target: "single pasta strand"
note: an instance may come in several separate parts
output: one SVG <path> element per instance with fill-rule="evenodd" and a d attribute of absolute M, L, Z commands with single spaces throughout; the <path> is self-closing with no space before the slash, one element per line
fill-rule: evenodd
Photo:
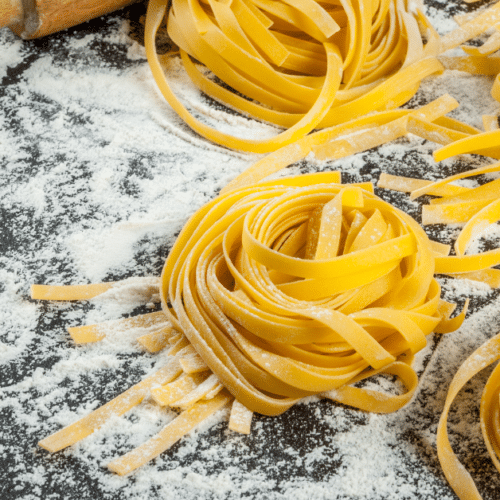
<path fill-rule="evenodd" d="M 231 401 L 231 396 L 225 391 L 207 401 L 200 401 L 187 410 L 183 412 L 165 427 L 162 431 L 145 443 L 137 448 L 117 459 L 109 463 L 107 467 L 112 471 L 120 475 L 126 475 L 142 465 L 153 459 L 171 446 L 194 428 L 205 419 L 223 407 Z"/>
<path fill-rule="evenodd" d="M 76 285 L 64 286 L 42 285 L 31 285 L 31 297 L 35 300 L 53 300 L 66 301 L 87 300 L 97 296 L 112 288 L 116 284 L 112 282 L 87 285 Z"/>
<path fill-rule="evenodd" d="M 438 456 L 445 475 L 452 488 L 461 500 L 482 500 L 471 476 L 461 464 L 453 451 L 448 437 L 447 426 L 448 413 L 455 398 L 459 391 L 471 378 L 482 370 L 496 361 L 500 358 L 500 335 L 496 335 L 473 353 L 461 366 L 455 375 L 449 387 L 443 412 L 438 425 L 437 438 L 437 444 Z M 493 430 L 498 431 L 498 421 L 494 422 L 489 421 L 490 416 L 495 413 L 492 408 L 498 408 L 498 391 L 500 387 L 500 375 L 498 365 L 491 375 L 481 399 L 481 427 L 489 453 L 496 467 L 500 472 L 500 464 L 492 444 L 495 438 Z M 498 450 L 498 443 L 495 444 Z"/>
<path fill-rule="evenodd" d="M 252 418 L 253 418 L 253 413 L 245 407 L 236 399 L 235 399 L 232 404 L 228 428 L 233 431 L 243 434 L 250 434 Z"/>
<path fill-rule="evenodd" d="M 162 310 L 151 313 L 118 320 L 110 321 L 92 325 L 87 325 L 76 327 L 69 327 L 68 330 L 74 342 L 78 344 L 96 342 L 103 339 L 108 331 L 120 331 L 138 328 L 149 328 L 155 325 L 165 323 L 167 319 Z"/>
<path fill-rule="evenodd" d="M 137 342 L 148 351 L 152 353 L 158 352 L 168 345 L 169 339 L 173 337 L 176 333 L 175 329 L 171 327 L 167 327 L 163 329 L 155 332 L 149 333 L 137 338 Z"/>

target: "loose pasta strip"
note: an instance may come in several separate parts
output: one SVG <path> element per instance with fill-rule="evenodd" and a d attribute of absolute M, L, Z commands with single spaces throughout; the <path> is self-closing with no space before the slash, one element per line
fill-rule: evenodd
<path fill-rule="evenodd" d="M 430 191 L 446 185 L 453 181 L 488 173 L 496 172 L 500 170 L 500 161 L 492 164 L 481 167 L 461 173 L 453 175 L 449 177 L 426 185 L 411 192 L 411 199 L 413 200 L 419 197 L 430 193 Z M 459 195 L 458 196 L 467 197 L 470 191 L 467 193 L 464 192 L 465 196 Z M 449 195 L 447 198 L 451 198 Z"/>
<path fill-rule="evenodd" d="M 453 451 L 448 437 L 447 422 L 449 411 L 457 394 L 471 378 L 482 370 L 500 359 L 500 335 L 496 335 L 473 353 L 461 366 L 455 375 L 450 385 L 446 399 L 444 409 L 439 422 L 437 436 L 437 444 L 438 456 L 445 475 L 453 489 L 461 500 L 478 500 L 482 499 L 472 478 L 460 462 Z M 481 399 L 480 418 L 482 434 L 490 456 L 496 468 L 500 473 L 500 458 L 499 454 L 500 448 L 500 425 L 498 417 L 500 410 L 499 402 L 500 386 L 500 365 L 497 365 L 491 374 L 485 387 Z"/>
<path fill-rule="evenodd" d="M 137 338 L 137 342 L 148 351 L 152 353 L 155 353 L 160 351 L 168 345 L 169 339 L 173 337 L 177 332 L 173 327 L 169 326 L 157 331 L 146 334 L 142 336 Z"/>
<path fill-rule="evenodd" d="M 473 281 L 478 281 L 484 283 L 488 285 L 492 288 L 500 288 L 500 269 L 484 269 L 484 270 L 472 272 L 464 273 L 457 273 L 449 275 L 461 279 L 469 279 Z"/>
<path fill-rule="evenodd" d="M 500 146 L 497 145 L 500 143 L 500 130 L 493 130 L 454 141 L 454 142 L 438 150 L 434 154 L 434 159 L 438 162 L 455 155 L 467 153 L 477 153 L 483 150 L 492 149 L 494 148 L 496 155 L 500 156 Z"/>
<path fill-rule="evenodd" d="M 500 49 L 500 33 L 498 30 L 497 26 L 495 26 L 496 30 L 488 39 L 487 41 L 483 43 L 480 47 L 468 46 L 463 46 L 462 49 L 468 54 L 474 56 L 487 56 L 492 54 L 496 52 Z"/>
<path fill-rule="evenodd" d="M 105 337 L 107 333 L 139 328 L 150 328 L 167 322 L 166 315 L 161 311 L 151 313 L 118 320 L 109 321 L 104 323 L 74 327 L 69 327 L 68 330 L 74 342 L 78 344 L 97 342 Z"/>
<path fill-rule="evenodd" d="M 95 297 L 113 288 L 116 283 L 110 282 L 104 283 L 86 285 L 56 286 L 52 285 L 43 285 L 37 284 L 31 286 L 31 297 L 35 300 L 51 300 L 66 301 L 87 300 Z"/>
<path fill-rule="evenodd" d="M 401 379 L 404 384 L 406 391 L 404 394 L 395 396 L 386 394 L 380 391 L 368 390 L 364 390 L 351 385 L 342 387 L 328 392 L 324 394 L 328 398 L 343 404 L 361 409 L 361 410 L 379 413 L 388 413 L 396 411 L 407 404 L 413 396 L 418 384 L 418 379 L 414 371 L 406 363 L 400 362 L 396 362 L 377 373 L 394 375 Z"/>
<path fill-rule="evenodd" d="M 426 194 L 437 196 L 452 196 L 467 192 L 471 189 L 469 188 L 448 183 L 444 184 L 446 185 L 432 186 L 433 182 L 427 180 L 391 175 L 386 173 L 382 173 L 377 184 L 378 187 L 407 193 L 415 191 L 422 188 L 426 188 Z"/>
<path fill-rule="evenodd" d="M 216 376 L 212 374 L 194 388 L 190 392 L 174 402 L 170 405 L 185 410 L 202 399 L 210 399 L 222 390 L 223 386 L 219 382 Z"/>
<path fill-rule="evenodd" d="M 252 418 L 254 413 L 249 410 L 236 399 L 235 399 L 232 404 L 228 428 L 233 431 L 243 434 L 250 434 Z"/>
<path fill-rule="evenodd" d="M 145 296 L 150 296 L 158 292 L 158 282 L 157 278 L 134 278 L 117 282 L 100 283 L 85 285 L 68 285 L 60 286 L 35 284 L 31 286 L 31 299 L 38 300 L 71 301 L 88 300 L 96 297 L 108 291 L 116 291 L 120 290 L 121 294 L 127 291 L 135 291 Z"/>
<path fill-rule="evenodd" d="M 206 373 L 197 373 L 195 374 L 185 374 L 169 384 L 164 384 L 163 386 L 157 387 L 151 389 L 151 394 L 155 401 L 161 406 L 172 405 L 178 400 L 182 398 L 198 387 L 198 385 L 206 379 Z"/>
<path fill-rule="evenodd" d="M 201 357 L 197 354 L 192 354 L 188 356 L 181 359 L 181 365 L 186 373 L 199 373 L 204 371 L 208 369 L 206 364 Z"/>

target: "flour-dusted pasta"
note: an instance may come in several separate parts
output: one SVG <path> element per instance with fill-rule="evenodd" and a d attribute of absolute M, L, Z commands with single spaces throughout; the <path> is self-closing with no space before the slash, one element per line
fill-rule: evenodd
<path fill-rule="evenodd" d="M 209 140 L 231 148 L 258 153 L 270 152 L 296 141 L 316 128 L 324 128 L 348 122 L 371 112 L 397 108 L 409 100 L 417 90 L 420 80 L 443 69 L 435 55 L 436 38 L 431 35 L 428 44 L 424 46 L 419 26 L 430 27 L 421 10 L 412 11 L 407 0 L 385 0 L 370 2 L 344 0 L 336 2 L 299 1 L 235 0 L 230 2 L 187 0 L 174 0 L 168 13 L 166 0 L 152 0 L 149 4 L 146 25 L 146 51 L 155 80 L 168 102 L 190 127 Z M 234 137 L 211 128 L 191 114 L 171 90 L 155 49 L 155 35 L 166 15 L 169 36 L 179 47 L 183 63 L 193 82 L 206 94 L 252 117 L 275 124 L 286 129 L 272 139 L 254 140 Z M 238 92 L 233 92 L 201 73 L 191 59 L 202 63 L 223 82 Z"/>
<path fill-rule="evenodd" d="M 168 448 L 199 422 L 234 400 L 230 428 L 248 433 L 253 411 L 270 416 L 282 413 L 307 395 L 318 394 L 367 411 L 392 412 L 408 403 L 419 381 L 411 365 L 413 355 L 426 345 L 426 336 L 434 331 L 445 333 L 459 327 L 466 311 L 449 320 L 454 307 L 440 299 L 440 288 L 434 277 L 436 257 L 447 250 L 432 243 L 412 218 L 375 196 L 371 184 L 341 185 L 338 173 L 321 173 L 263 182 L 228 191 L 200 209 L 187 223 L 166 260 L 159 288 L 163 311 L 107 324 L 70 328 L 76 342 L 93 342 L 102 339 L 110 327 L 126 329 L 134 324 L 151 326 L 151 332 L 138 339 L 139 344 L 153 353 L 169 346 L 170 362 L 156 373 L 80 421 L 42 440 L 40 445 L 52 452 L 71 445 L 94 431 L 113 415 L 120 415 L 141 402 L 149 391 L 157 403 L 181 409 L 180 415 L 151 440 L 108 466 L 120 474 L 128 473 Z M 105 286 L 56 287 L 37 285 L 32 288 L 34 298 L 75 300 L 107 291 Z M 394 396 L 353 386 L 357 382 L 382 372 L 397 376 L 406 388 L 404 394 Z"/>

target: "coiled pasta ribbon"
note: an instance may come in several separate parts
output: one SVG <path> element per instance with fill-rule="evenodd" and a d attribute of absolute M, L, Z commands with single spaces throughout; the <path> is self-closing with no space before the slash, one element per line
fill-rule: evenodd
<path fill-rule="evenodd" d="M 472 354 L 462 365 L 455 375 L 449 387 L 444 409 L 438 425 L 437 442 L 439 459 L 446 477 L 456 493 L 461 500 L 482 500 L 472 478 L 460 462 L 452 450 L 447 431 L 447 420 L 449 411 L 454 399 L 460 391 L 471 378 L 482 370 L 500 359 L 500 334 L 489 340 Z M 496 468 L 500 473 L 500 365 L 497 365 L 491 374 L 484 388 L 481 399 L 480 414 L 481 431 L 490 456 Z"/>
<path fill-rule="evenodd" d="M 167 0 L 150 0 L 147 13 L 145 43 L 149 63 L 156 81 L 166 100 L 190 127 L 205 138 L 230 148 L 257 153 L 267 153 L 294 142 L 314 129 L 334 126 L 357 118 L 370 112 L 396 108 L 409 100 L 414 94 L 423 78 L 443 69 L 432 53 L 435 41 L 424 48 L 418 23 L 426 30 L 430 25 L 422 13 L 411 14 L 406 0 L 343 0 L 323 2 L 310 0 L 173 0 L 167 19 L 168 34 L 179 47 L 184 67 L 194 83 L 206 94 L 249 116 L 286 128 L 274 138 L 259 140 L 242 139 L 217 131 L 192 115 L 171 90 L 155 48 L 155 35 L 167 12 Z M 199 71 L 191 59 L 199 61 L 223 82 L 239 93 L 234 93 Z"/>
<path fill-rule="evenodd" d="M 294 178 L 292 188 L 273 183 L 234 190 L 218 198 L 199 211 L 184 227 L 165 264 L 160 292 L 164 309 L 227 389 L 250 410 L 269 415 L 276 415 L 286 410 L 302 396 L 331 390 L 365 377 L 393 363 L 405 352 L 415 353 L 425 345 L 425 336 L 437 328 L 442 319 L 438 312 L 440 289 L 434 278 L 434 254 L 430 242 L 418 224 L 406 215 L 360 187 L 316 183 L 315 175 Z"/>
<path fill-rule="evenodd" d="M 453 331 L 462 323 L 466 311 L 449 320 L 454 306 L 440 299 L 440 287 L 434 278 L 435 254 L 443 250 L 429 240 L 415 220 L 374 195 L 372 184 L 342 185 L 336 172 L 280 179 L 230 191 L 204 206 L 186 223 L 166 261 L 159 288 L 163 311 L 101 324 L 69 328 L 70 334 L 77 343 L 98 342 L 111 331 L 138 328 L 147 330 L 136 341 L 152 353 L 169 346 L 170 363 L 86 417 L 42 440 L 39 444 L 53 453 L 78 441 L 93 432 L 113 415 L 122 415 L 150 393 L 159 404 L 182 409 L 180 415 L 149 441 L 108 465 L 111 470 L 124 475 L 160 454 L 206 417 L 233 401 L 229 427 L 240 432 L 249 432 L 252 413 L 279 415 L 305 396 L 316 394 L 368 411 L 388 412 L 397 410 L 410 400 L 419 380 L 411 366 L 413 355 L 425 346 L 428 333 Z M 153 280 L 67 287 L 33 285 L 32 298 L 63 300 L 88 299 L 106 292 L 120 293 L 120 286 L 140 286 L 150 294 L 155 285 Z M 407 391 L 395 396 L 354 386 L 358 382 L 381 372 L 399 377 Z"/>
<path fill-rule="evenodd" d="M 348 113 L 344 123 L 315 132 L 301 138 L 292 144 L 283 147 L 258 161 L 232 181 L 223 191 L 252 184 L 281 169 L 304 158 L 312 152 L 317 159 L 339 159 L 380 145 L 409 133 L 413 133 L 431 141 L 446 145 L 479 134 L 481 130 L 443 115 L 452 110 L 457 103 L 447 95 L 417 110 L 390 110 L 374 112 L 366 116 L 353 117 Z M 500 75 L 500 57 L 492 56 L 497 46 L 492 42 L 483 44 L 480 53 L 476 53 L 472 47 L 463 47 L 471 55 L 464 57 L 447 57 L 440 54 L 480 34 L 492 26 L 500 26 L 500 2 L 489 9 L 471 18 L 458 19 L 460 27 L 441 38 L 423 15 L 418 11 L 418 20 L 427 31 L 428 42 L 424 51 L 427 56 L 439 55 L 439 61 L 445 68 L 460 70 L 482 75 Z M 500 159 L 500 146 L 494 135 L 486 142 L 476 141 L 477 147 L 472 152 Z M 483 116 L 486 132 L 499 129 L 498 116 Z M 492 90 L 492 96 L 500 102 L 500 76 L 496 77 Z M 436 58 L 426 57 L 425 64 L 434 66 L 434 71 L 439 71 Z M 393 81 L 390 77 L 379 89 Z M 497 42 L 497 35 L 492 35 L 493 41 Z M 420 67 L 424 64 L 421 60 Z"/>

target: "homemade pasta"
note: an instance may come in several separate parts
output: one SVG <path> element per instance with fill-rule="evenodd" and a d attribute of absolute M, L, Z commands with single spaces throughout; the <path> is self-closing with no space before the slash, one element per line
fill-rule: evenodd
<path fill-rule="evenodd" d="M 236 0 L 228 1 L 206 0 L 174 0 L 167 14 L 167 0 L 151 0 L 148 7 L 145 41 L 148 60 L 158 86 L 171 106 L 191 128 L 207 139 L 230 148 L 257 153 L 267 153 L 294 142 L 315 129 L 334 126 L 353 120 L 374 111 L 393 109 L 405 103 L 415 94 L 422 79 L 431 74 L 442 71 L 442 66 L 436 58 L 437 35 L 420 9 L 411 11 L 407 0 L 395 0 L 319 2 L 315 0 Z M 247 115 L 286 129 L 271 139 L 254 140 L 235 137 L 215 130 L 191 114 L 171 90 L 155 48 L 155 36 L 166 15 L 169 36 L 179 47 L 184 66 L 192 81 L 207 95 Z M 200 72 L 192 59 L 202 63 L 219 79 L 238 93 L 233 92 Z M 430 39 L 424 47 L 421 30 Z"/>
<path fill-rule="evenodd" d="M 157 403 L 181 409 L 181 414 L 154 438 L 109 465 L 110 469 L 124 475 L 161 453 L 203 419 L 233 401 L 229 427 L 239 432 L 249 432 L 252 411 L 267 415 L 278 415 L 307 395 L 318 394 L 367 411 L 392 412 L 409 402 L 419 380 L 411 366 L 413 355 L 426 345 L 426 336 L 434 331 L 443 333 L 457 329 L 465 315 L 465 309 L 455 318 L 449 319 L 454 307 L 440 299 L 440 286 L 434 278 L 436 257 L 446 250 L 430 241 L 415 220 L 374 195 L 372 184 L 341 185 L 338 173 L 323 173 L 281 179 L 232 190 L 204 206 L 188 221 L 166 260 L 159 288 L 163 311 L 130 319 L 69 329 L 76 343 L 96 342 L 105 337 L 108 328 L 129 328 L 135 325 L 148 325 L 153 331 L 137 339 L 141 346 L 153 353 L 168 347 L 171 360 L 165 367 L 78 422 L 42 440 L 39 444 L 50 451 L 62 449 L 90 434 L 113 415 L 121 415 L 142 401 L 149 391 Z M 32 298 L 67 300 L 90 298 L 106 291 L 104 286 L 60 287 L 33 285 Z M 358 382 L 381 372 L 399 377 L 407 391 L 400 395 L 391 395 L 354 386 Z"/>
<path fill-rule="evenodd" d="M 107 323 L 69 328 L 75 343 L 98 342 L 109 329 L 146 325 L 153 331 L 136 339 L 140 346 L 153 354 L 168 349 L 168 362 L 156 372 L 80 420 L 38 443 L 53 453 L 90 435 L 112 416 L 122 415 L 150 395 L 157 404 L 178 409 L 180 414 L 150 440 L 107 465 L 118 474 L 127 474 L 160 454 L 214 412 L 230 405 L 229 429 L 250 433 L 253 412 L 277 416 L 308 395 L 316 394 L 366 411 L 393 412 L 409 402 L 419 381 L 411 366 L 414 355 L 426 345 L 427 334 L 452 332 L 462 324 L 468 306 L 451 319 L 455 306 L 441 299 L 436 273 L 481 280 L 493 287 L 500 287 L 500 249 L 468 255 L 470 244 L 488 225 L 500 221 L 500 180 L 474 188 L 455 185 L 452 181 L 500 170 L 500 161 L 436 182 L 382 175 L 378 186 L 410 192 L 413 200 L 427 193 L 438 197 L 423 207 L 423 224 L 465 223 L 453 249 L 431 240 L 412 218 L 374 195 L 372 184 L 341 185 L 339 173 L 312 174 L 266 182 L 262 179 L 313 152 L 320 159 L 339 159 L 412 133 L 443 145 L 434 154 L 436 162 L 457 154 L 475 153 L 500 160 L 500 133 L 497 116 L 484 116 L 484 131 L 444 116 L 459 104 L 447 94 L 416 110 L 395 109 L 413 97 L 422 79 L 445 68 L 495 76 L 491 95 L 500 102 L 500 59 L 493 55 L 500 47 L 500 3 L 478 14 L 457 19 L 460 27 L 440 39 L 421 11 L 404 0 L 347 1 L 283 0 L 174 0 L 167 15 L 167 0 L 150 0 L 146 25 L 146 51 L 156 82 L 169 103 L 193 130 L 220 146 L 257 153 L 269 153 L 225 187 L 220 196 L 197 211 L 182 230 L 165 263 L 160 282 L 145 283 L 160 294 L 162 311 Z M 226 135 L 195 118 L 171 91 L 155 47 L 155 35 L 166 15 L 169 34 L 179 47 L 183 64 L 192 81 L 206 94 L 240 112 L 285 129 L 270 140 L 252 140 Z M 495 336 L 466 361 L 453 380 L 438 429 L 438 452 L 446 477 L 461 499 L 480 499 L 474 483 L 453 454 L 446 432 L 447 413 L 458 391 L 478 371 L 500 358 L 500 339 Z M 500 372 L 497 366 L 486 385 L 481 404 L 481 427 L 495 466 L 500 470 L 499 410 Z M 43 300 L 86 300 L 121 286 L 122 282 L 65 287 L 33 285 L 32 298 Z M 359 387 L 358 382 L 380 373 L 398 377 L 406 391 L 395 396 Z M 464 46 L 465 57 L 441 55 L 493 27 L 494 31 L 481 47 Z M 205 65 L 224 85 L 200 72 L 195 60 Z"/>

